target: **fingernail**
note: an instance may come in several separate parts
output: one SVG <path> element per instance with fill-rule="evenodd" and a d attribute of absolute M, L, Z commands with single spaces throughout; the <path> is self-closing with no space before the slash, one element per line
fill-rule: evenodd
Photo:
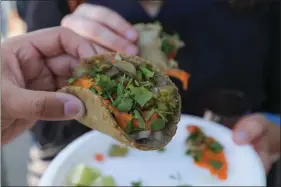
<path fill-rule="evenodd" d="M 79 99 L 74 96 L 67 94 L 62 93 L 58 93 L 57 96 L 56 96 L 59 101 L 63 102 L 64 106 L 64 115 L 68 117 L 75 118 L 81 117 L 84 113 L 84 107 L 82 103 Z"/>
<path fill-rule="evenodd" d="M 137 55 L 138 51 L 137 47 L 136 47 L 133 45 L 129 45 L 129 46 L 125 48 L 125 52 L 132 55 Z"/>
<path fill-rule="evenodd" d="M 132 41 L 136 40 L 137 36 L 137 32 L 134 30 L 129 30 L 125 33 L 125 37 L 129 40 L 133 40 Z"/>
<path fill-rule="evenodd" d="M 246 143 L 248 141 L 248 137 L 247 133 L 243 131 L 239 131 L 237 134 L 236 139 L 238 142 L 239 143 Z"/>

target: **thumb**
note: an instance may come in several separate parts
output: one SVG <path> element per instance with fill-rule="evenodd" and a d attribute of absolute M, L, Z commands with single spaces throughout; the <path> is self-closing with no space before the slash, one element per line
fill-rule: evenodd
<path fill-rule="evenodd" d="M 66 120 L 78 118 L 84 114 L 84 106 L 82 102 L 78 98 L 74 96 L 69 94 L 56 92 L 38 91 L 26 90 L 27 89 L 18 88 L 12 92 L 15 97 L 12 97 L 11 105 L 13 113 L 12 114 L 16 116 L 16 118 L 26 119 L 41 120 Z"/>
<path fill-rule="evenodd" d="M 265 134 L 267 130 L 267 121 L 264 117 L 263 115 L 258 114 L 255 114 L 247 116 L 244 117 L 240 120 L 238 122 L 235 126 L 234 129 L 234 133 L 233 138 L 235 143 L 236 142 L 238 144 L 248 144 L 256 141 L 264 135 L 266 135 Z"/>

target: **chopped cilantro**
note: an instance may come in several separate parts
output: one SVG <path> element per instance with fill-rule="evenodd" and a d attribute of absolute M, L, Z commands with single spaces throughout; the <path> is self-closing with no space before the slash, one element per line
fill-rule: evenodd
<path fill-rule="evenodd" d="M 213 142 L 209 144 L 208 145 L 211 150 L 216 153 L 218 153 L 222 151 L 223 150 L 223 146 L 216 141 Z"/>
<path fill-rule="evenodd" d="M 223 165 L 223 163 L 219 161 L 211 160 L 209 162 L 212 166 L 213 168 L 217 170 L 221 168 Z"/>
<path fill-rule="evenodd" d="M 166 150 L 164 147 L 157 150 L 159 152 L 165 152 Z"/>
<path fill-rule="evenodd" d="M 121 97 L 123 96 L 117 96 L 117 97 L 112 104 L 115 108 L 116 107 L 121 103 L 123 98 Z"/>
<path fill-rule="evenodd" d="M 95 89 L 97 88 L 92 87 L 89 89 L 96 94 L 99 92 Z"/>
<path fill-rule="evenodd" d="M 153 72 L 147 68 L 145 67 L 140 67 L 140 69 L 145 77 L 148 79 L 152 78 L 154 76 L 154 72 Z"/>
<path fill-rule="evenodd" d="M 191 150 L 188 149 L 185 153 L 187 155 L 191 155 L 192 154 Z"/>
<path fill-rule="evenodd" d="M 154 94 L 150 91 L 144 87 L 136 87 L 130 86 L 129 88 L 131 92 L 131 94 L 132 94 L 135 101 L 142 107 L 152 98 Z"/>
<path fill-rule="evenodd" d="M 141 71 L 138 70 L 136 73 L 136 80 L 141 81 L 142 81 L 142 76 L 143 76 Z"/>
<path fill-rule="evenodd" d="M 124 89 L 122 84 L 118 84 L 117 87 L 117 96 L 122 96 L 124 93 Z"/>
<path fill-rule="evenodd" d="M 153 109 L 149 111 L 145 119 L 147 121 L 149 121 L 155 111 L 153 110 L 155 109 Z"/>
<path fill-rule="evenodd" d="M 192 153 L 193 158 L 195 161 L 196 162 L 202 161 L 201 160 L 203 157 L 203 152 L 201 151 L 197 151 Z"/>
<path fill-rule="evenodd" d="M 161 49 L 161 51 L 165 53 L 167 56 L 171 54 L 170 53 L 175 51 L 176 49 L 176 47 L 170 42 L 172 41 L 167 38 L 166 38 L 162 40 Z"/>
<path fill-rule="evenodd" d="M 125 131 L 127 134 L 131 134 L 132 133 L 134 129 L 133 122 L 131 121 L 129 122 L 128 123 L 126 127 Z"/>
<path fill-rule="evenodd" d="M 134 110 L 134 118 L 138 120 L 138 124 L 139 128 L 140 128 L 144 129 L 145 127 L 145 122 L 141 114 L 138 110 Z"/>
<path fill-rule="evenodd" d="M 68 83 L 71 84 L 75 81 L 76 81 L 76 78 L 72 77 L 68 79 Z"/>
<path fill-rule="evenodd" d="M 160 130 L 162 130 L 165 126 L 165 121 L 161 119 L 157 119 L 153 121 L 151 125 L 151 129 L 155 131 Z"/>
<path fill-rule="evenodd" d="M 125 157 L 128 153 L 129 149 L 126 147 L 115 144 L 113 144 L 110 148 L 108 154 L 110 157 Z"/>
<path fill-rule="evenodd" d="M 112 91 L 112 90 L 115 86 L 116 84 L 114 80 L 110 80 L 112 79 L 107 75 L 98 75 L 95 80 L 96 84 L 101 87 L 103 91 Z"/>
<path fill-rule="evenodd" d="M 134 181 L 130 184 L 134 187 L 138 187 L 142 186 L 142 181 L 140 180 L 138 181 Z"/>
<path fill-rule="evenodd" d="M 123 98 L 125 99 L 121 100 L 120 104 L 118 104 L 117 109 L 121 112 L 129 112 L 131 109 L 133 105 L 133 100 L 129 98 Z"/>

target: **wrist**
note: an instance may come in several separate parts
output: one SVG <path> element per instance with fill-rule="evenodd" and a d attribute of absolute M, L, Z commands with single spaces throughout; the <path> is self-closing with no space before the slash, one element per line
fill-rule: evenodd
<path fill-rule="evenodd" d="M 280 115 L 272 113 L 265 113 L 263 114 L 268 121 L 276 125 L 280 126 Z"/>

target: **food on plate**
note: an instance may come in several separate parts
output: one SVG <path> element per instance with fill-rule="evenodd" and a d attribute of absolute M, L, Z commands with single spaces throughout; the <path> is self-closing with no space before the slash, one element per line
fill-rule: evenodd
<path fill-rule="evenodd" d="M 97 130 L 114 138 L 125 145 L 134 147 L 141 150 L 155 150 L 167 145 L 175 134 L 180 117 L 181 105 L 181 99 L 176 87 L 169 78 L 153 65 L 149 62 L 141 58 L 120 53 L 105 53 L 107 54 L 98 55 L 88 59 L 83 60 L 78 68 L 74 71 L 74 75 L 69 81 L 69 86 L 63 88 L 59 91 L 75 95 L 83 101 L 86 109 L 85 115 L 78 120 L 83 124 L 93 129 Z"/>
<path fill-rule="evenodd" d="M 75 166 L 69 173 L 66 180 L 66 185 L 77 186 L 116 186 L 116 184 L 114 179 L 112 176 L 106 175 L 102 176 L 101 171 L 98 169 L 94 167 L 90 167 L 85 164 L 79 164 Z"/>
<path fill-rule="evenodd" d="M 131 186 L 134 187 L 141 187 L 142 185 L 142 181 L 140 180 L 136 181 L 131 182 Z"/>
<path fill-rule="evenodd" d="M 96 153 L 98 154 L 95 154 L 94 159 L 99 162 L 103 162 L 104 160 L 104 155 L 100 153 Z"/>
<path fill-rule="evenodd" d="M 68 175 L 66 181 L 67 184 L 73 186 L 88 186 L 92 185 L 93 182 L 101 176 L 101 172 L 97 169 L 96 168 L 92 168 L 84 164 L 79 164 L 73 168 Z"/>
<path fill-rule="evenodd" d="M 115 181 L 113 177 L 109 175 L 105 175 L 107 176 L 102 176 L 96 180 L 93 184 L 93 186 L 116 186 L 116 185 Z"/>
<path fill-rule="evenodd" d="M 192 156 L 195 163 L 197 165 L 204 168 L 208 169 L 211 173 L 212 175 L 216 176 L 220 179 L 222 180 L 226 180 L 227 178 L 227 173 L 228 167 L 226 158 L 224 153 L 224 149 L 222 145 L 212 137 L 210 137 L 206 136 L 204 132 L 197 126 L 193 125 L 189 125 L 188 124 L 187 129 L 190 134 L 186 140 L 188 147 L 186 154 Z"/>
<path fill-rule="evenodd" d="M 129 150 L 128 148 L 120 145 L 114 144 L 110 147 L 108 154 L 111 157 L 124 157 L 128 154 Z"/>
<path fill-rule="evenodd" d="M 157 151 L 161 153 L 166 151 L 166 149 L 164 147 L 157 150 Z"/>
<path fill-rule="evenodd" d="M 185 90 L 187 90 L 188 86 L 188 80 L 190 76 L 189 74 L 183 71 L 179 70 L 178 63 L 174 60 L 180 48 L 184 47 L 184 43 L 182 42 L 177 34 L 173 35 L 170 35 L 164 32 L 162 27 L 160 23 L 156 22 L 157 23 L 146 23 L 148 24 L 141 23 L 135 24 L 134 27 L 139 34 L 137 44 L 139 48 L 139 55 L 143 58 L 152 62 L 155 66 L 164 71 L 165 71 L 166 75 L 179 79 L 182 83 Z"/>

